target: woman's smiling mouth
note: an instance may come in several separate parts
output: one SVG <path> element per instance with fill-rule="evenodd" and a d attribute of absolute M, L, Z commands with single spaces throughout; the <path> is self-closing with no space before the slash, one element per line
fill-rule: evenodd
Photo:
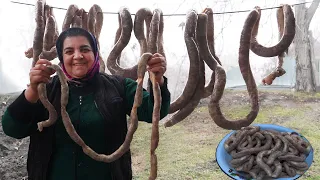
<path fill-rule="evenodd" d="M 86 64 L 87 63 L 74 63 L 73 66 L 82 66 Z"/>

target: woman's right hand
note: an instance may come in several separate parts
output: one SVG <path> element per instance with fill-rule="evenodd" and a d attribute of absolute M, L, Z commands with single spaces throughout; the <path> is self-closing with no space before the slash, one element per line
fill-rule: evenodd
<path fill-rule="evenodd" d="M 50 65 L 51 65 L 51 62 L 45 59 L 39 59 L 35 65 L 30 71 L 29 76 L 30 80 L 30 84 L 28 88 L 26 89 L 25 94 L 26 99 L 30 102 L 35 103 L 39 99 L 37 87 L 39 83 L 48 83 L 50 79 L 50 76 L 56 72 L 52 69 L 45 66 Z"/>

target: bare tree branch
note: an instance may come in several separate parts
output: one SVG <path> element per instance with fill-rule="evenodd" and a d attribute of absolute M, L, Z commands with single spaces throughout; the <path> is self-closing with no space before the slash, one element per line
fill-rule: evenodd
<path fill-rule="evenodd" d="M 309 28 L 309 26 L 311 21 L 319 5 L 320 1 L 320 0 L 313 0 L 312 4 L 310 6 L 307 11 L 307 17 L 306 15 L 307 21 L 307 23 L 306 23 Z"/>

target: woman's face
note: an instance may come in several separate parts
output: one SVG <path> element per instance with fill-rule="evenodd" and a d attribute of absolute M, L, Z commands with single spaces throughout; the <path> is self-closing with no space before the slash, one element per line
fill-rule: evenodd
<path fill-rule="evenodd" d="M 83 36 L 70 36 L 72 37 L 68 37 L 64 40 L 63 47 L 63 62 L 66 70 L 68 74 L 74 78 L 81 78 L 85 77 L 87 73 L 93 64 L 94 62 L 95 57 L 89 42 L 87 38 Z"/>

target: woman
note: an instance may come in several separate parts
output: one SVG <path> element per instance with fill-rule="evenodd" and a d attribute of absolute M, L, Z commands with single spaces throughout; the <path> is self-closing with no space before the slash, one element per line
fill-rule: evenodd
<path fill-rule="evenodd" d="M 131 160 L 130 151 L 126 152 L 121 158 L 111 163 L 106 163 L 95 161 L 83 153 L 81 147 L 74 143 L 65 130 L 60 114 L 60 83 L 57 76 L 50 78 L 54 71 L 44 66 L 52 64 L 47 60 L 41 58 L 30 71 L 30 85 L 7 109 L 2 119 L 3 130 L 8 135 L 15 138 L 22 138 L 30 136 L 30 142 L 27 166 L 29 180 L 42 180 L 46 179 L 55 180 L 83 180 L 92 179 L 96 180 L 117 179 L 132 179 Z M 98 49 L 96 41 L 92 34 L 81 28 L 70 28 L 60 34 L 56 44 L 58 55 L 63 71 L 69 79 L 69 102 L 67 106 L 67 111 L 77 132 L 87 145 L 100 154 L 111 154 L 123 143 L 127 130 L 126 115 L 129 115 L 133 104 L 137 83 L 131 79 L 99 73 Z M 163 75 L 166 70 L 166 59 L 159 54 L 154 54 L 148 62 L 148 70 L 155 73 L 161 89 L 162 101 L 160 116 L 162 118 L 167 115 L 170 104 L 170 94 L 167 88 L 167 80 Z M 48 118 L 48 113 L 39 100 L 37 85 L 42 82 L 48 83 L 47 90 L 48 98 L 58 111 L 59 117 L 57 121 L 53 126 L 45 128 L 40 133 L 37 129 L 37 122 L 42 121 Z M 153 98 L 152 92 L 143 91 L 143 104 L 138 109 L 138 119 L 149 123 L 152 122 Z"/>

